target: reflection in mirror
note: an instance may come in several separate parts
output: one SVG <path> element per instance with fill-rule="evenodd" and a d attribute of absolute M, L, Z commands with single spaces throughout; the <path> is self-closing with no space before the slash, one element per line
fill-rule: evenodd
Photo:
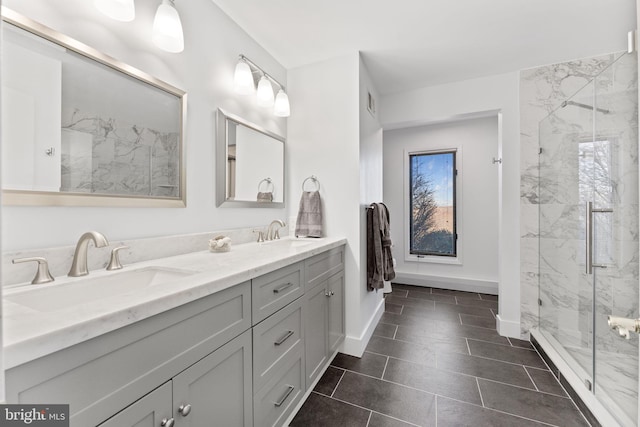
<path fill-rule="evenodd" d="M 61 205 L 180 206 L 184 206 L 184 181 L 182 128 L 186 101 L 184 92 L 104 55 L 90 48 L 3 8 L 2 77 L 2 181 L 6 204 Z"/>
<path fill-rule="evenodd" d="M 253 207 L 275 207 L 282 206 L 284 202 L 284 138 L 263 129 L 236 116 L 228 114 L 219 108 L 217 123 L 218 130 L 217 143 L 217 182 L 217 196 L 218 206 Z"/>

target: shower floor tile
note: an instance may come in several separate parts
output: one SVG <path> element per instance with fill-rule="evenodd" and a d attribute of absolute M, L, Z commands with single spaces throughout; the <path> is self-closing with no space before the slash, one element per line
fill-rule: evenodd
<path fill-rule="evenodd" d="M 483 427 L 588 426 L 587 422 L 536 352 L 528 342 L 499 336 L 491 310 L 497 306 L 497 298 L 492 295 L 393 284 L 394 292 L 386 297 L 391 310 L 383 315 L 362 358 L 338 354 L 290 425 L 310 427 L 335 426 L 380 427 L 432 426 L 444 427 L 455 426 Z"/>

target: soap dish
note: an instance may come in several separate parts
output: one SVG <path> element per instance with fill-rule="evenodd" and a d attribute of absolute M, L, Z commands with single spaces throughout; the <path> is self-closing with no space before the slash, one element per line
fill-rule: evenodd
<path fill-rule="evenodd" d="M 209 241 L 209 248 L 211 252 L 229 252 L 231 249 L 231 238 L 224 236 L 217 236 L 210 240 Z"/>

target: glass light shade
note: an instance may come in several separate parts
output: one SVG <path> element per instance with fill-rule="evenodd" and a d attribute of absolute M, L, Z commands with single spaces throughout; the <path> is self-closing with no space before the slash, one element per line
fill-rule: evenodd
<path fill-rule="evenodd" d="M 134 21 L 135 15 L 135 9 L 134 0 L 94 0 L 95 7 L 103 14 L 115 20 L 126 22 Z"/>
<path fill-rule="evenodd" d="M 264 107 L 270 107 L 274 105 L 274 94 L 273 89 L 271 83 L 267 77 L 263 76 L 260 80 L 258 85 L 257 94 L 257 105 Z"/>
<path fill-rule="evenodd" d="M 173 53 L 178 53 L 184 51 L 184 39 L 181 21 L 177 10 L 174 5 L 172 0 L 162 0 L 162 4 L 159 5 L 155 17 L 153 27 L 153 35 L 152 39 L 156 46 L 163 50 Z"/>
<path fill-rule="evenodd" d="M 242 95 L 247 95 L 252 94 L 255 90 L 253 76 L 252 72 L 248 64 L 241 60 L 237 64 L 235 69 L 234 80 L 234 88 L 236 92 Z"/>
<path fill-rule="evenodd" d="M 279 117 L 290 117 L 290 106 L 288 97 L 286 93 L 281 89 L 280 89 L 275 99 L 274 110 L 274 114 Z"/>

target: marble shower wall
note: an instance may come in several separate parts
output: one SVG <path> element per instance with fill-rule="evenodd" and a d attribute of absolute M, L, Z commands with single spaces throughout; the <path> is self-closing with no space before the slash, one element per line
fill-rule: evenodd
<path fill-rule="evenodd" d="M 179 132 L 164 132 L 106 117 L 77 109 L 62 109 L 62 191 L 78 193 L 121 194 L 142 196 L 179 197 Z"/>
<path fill-rule="evenodd" d="M 598 57 L 550 65 L 521 71 L 520 76 L 520 102 L 521 156 L 520 160 L 521 170 L 520 200 L 521 244 L 520 282 L 521 290 L 521 333 L 523 338 L 527 338 L 530 327 L 538 325 L 538 304 L 539 214 L 540 195 L 538 185 L 539 123 L 553 111 L 560 107 L 563 101 L 571 97 L 614 61 L 614 54 Z M 563 210 L 568 208 L 556 206 L 555 211 L 550 207 L 549 214 L 559 222 L 555 228 L 559 230 L 565 229 L 561 222 L 564 217 Z"/>

